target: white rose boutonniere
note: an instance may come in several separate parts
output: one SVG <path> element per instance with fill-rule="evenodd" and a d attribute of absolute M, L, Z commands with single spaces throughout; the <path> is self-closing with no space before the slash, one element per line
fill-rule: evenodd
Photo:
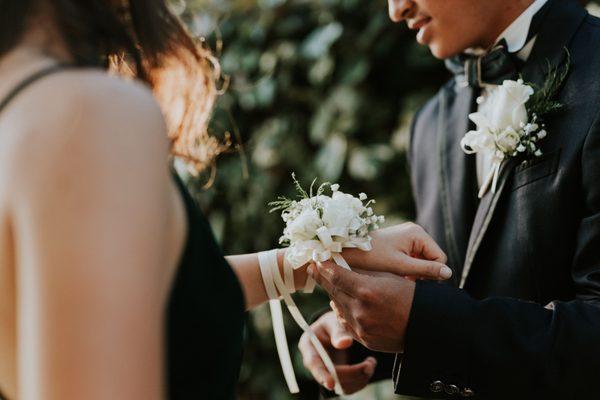
<path fill-rule="evenodd" d="M 482 183 L 478 198 L 482 198 L 490 187 L 493 193 L 496 189 L 501 165 L 506 159 L 521 156 L 525 159 L 533 157 L 539 157 L 543 155 L 539 142 L 547 136 L 543 118 L 548 114 L 561 108 L 563 105 L 553 100 L 568 73 L 569 62 L 565 68 L 549 68 L 548 77 L 543 87 L 536 90 L 533 85 L 526 84 L 522 79 L 515 81 L 509 80 L 504 81 L 502 85 L 491 90 L 485 107 L 478 112 L 470 114 L 469 118 L 476 126 L 476 130 L 467 132 L 461 141 L 461 147 L 467 154 L 486 153 L 491 155 L 492 167 Z"/>

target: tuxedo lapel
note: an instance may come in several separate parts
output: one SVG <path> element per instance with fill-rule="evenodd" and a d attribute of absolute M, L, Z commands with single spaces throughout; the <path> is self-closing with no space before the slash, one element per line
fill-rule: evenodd
<path fill-rule="evenodd" d="M 473 263 L 476 253 L 479 248 L 499 202 L 506 187 L 506 183 L 511 175 L 513 170 L 517 163 L 514 159 L 509 159 L 501 165 L 496 192 L 492 193 L 490 189 L 481 200 L 474 219 L 470 237 L 464 266 L 461 273 L 460 288 L 463 288 Z"/>
<path fill-rule="evenodd" d="M 474 90 L 469 87 L 446 87 L 440 94 L 438 121 L 438 155 L 439 161 L 440 193 L 442 200 L 445 238 L 449 260 L 448 264 L 459 270 L 463 264 L 468 241 L 469 227 L 472 222 L 476 207 L 476 186 L 475 163 L 473 158 L 466 155 L 460 145 L 460 141 L 469 128 L 469 121 L 468 116 L 472 109 L 474 102 Z M 456 272 L 454 276 L 458 276 Z"/>
<path fill-rule="evenodd" d="M 563 62 L 567 54 L 566 49 L 570 43 L 571 39 L 587 14 L 585 10 L 570 1 L 560 0 L 549 0 L 549 4 L 545 18 L 537 37 L 531 56 L 523 68 L 522 75 L 524 81 L 540 87 L 543 85 L 549 65 L 558 66 Z M 514 159 L 509 159 L 502 164 L 497 189 L 495 193 L 488 192 L 481 201 L 477 210 L 468 245 L 464 266 L 461 274 L 460 287 L 463 288 L 470 272 L 474 261 L 498 205 L 502 200 L 502 195 L 517 163 Z"/>

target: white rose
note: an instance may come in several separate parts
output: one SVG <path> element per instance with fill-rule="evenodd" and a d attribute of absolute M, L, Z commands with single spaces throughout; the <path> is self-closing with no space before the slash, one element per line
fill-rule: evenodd
<path fill-rule="evenodd" d="M 490 97 L 486 105 L 486 109 L 490 111 L 487 114 L 490 127 L 496 130 L 503 130 L 510 127 L 516 132 L 520 129 L 521 123 L 527 124 L 529 120 L 526 108 L 526 104 L 534 92 L 532 87 L 524 84 L 520 79 L 519 81 L 505 80 L 502 85 L 492 90 Z"/>
<path fill-rule="evenodd" d="M 328 228 L 344 228 L 353 229 L 361 222 L 357 221 L 363 208 L 362 202 L 358 199 L 348 194 L 337 191 L 333 195 L 330 201 L 324 204 L 322 220 Z"/>
<path fill-rule="evenodd" d="M 506 153 L 510 153 L 514 152 L 520 141 L 520 136 L 512 127 L 508 127 L 499 133 L 496 137 L 496 143 L 498 147 L 502 152 Z"/>
<path fill-rule="evenodd" d="M 487 100 L 478 112 L 470 114 L 469 117 L 477 126 L 477 131 L 503 131 L 508 128 L 512 128 L 515 131 L 519 131 L 521 127 L 528 123 L 529 118 L 527 114 L 526 103 L 534 92 L 533 88 L 525 84 L 521 81 L 512 81 L 506 80 L 502 85 L 495 88 L 491 91 Z"/>
<path fill-rule="evenodd" d="M 316 235 L 316 230 L 322 226 L 322 222 L 316 210 L 311 208 L 307 208 L 300 213 L 297 217 L 289 221 L 285 230 L 284 234 L 293 242 L 300 240 L 312 240 Z"/>

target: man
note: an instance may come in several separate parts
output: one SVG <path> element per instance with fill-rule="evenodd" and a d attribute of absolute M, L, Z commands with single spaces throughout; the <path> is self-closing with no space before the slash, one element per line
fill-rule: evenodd
<path fill-rule="evenodd" d="M 364 276 L 327 263 L 312 272 L 329 294 L 335 311 L 325 314 L 312 325 L 316 333 L 342 363 L 337 372 L 347 393 L 357 391 L 382 372 L 393 379 L 398 394 L 437 398 L 532 399 L 600 399 L 600 166 L 600 20 L 589 15 L 575 0 L 389 0 L 390 18 L 396 22 L 406 21 L 410 29 L 418 30 L 417 40 L 446 62 L 456 76 L 417 113 L 412 126 L 409 156 L 418 222 L 433 236 L 448 256 L 448 265 L 454 269 L 454 286 L 422 281 L 413 282 L 398 277 Z M 569 71 L 552 100 L 564 105 L 559 111 L 547 116 L 545 130 L 548 136 L 539 141 L 541 156 L 510 155 L 501 165 L 494 190 L 486 183 L 493 174 L 492 153 L 467 154 L 461 146 L 462 137 L 472 128 L 468 114 L 490 108 L 490 92 L 504 81 L 522 78 L 540 92 L 551 70 L 560 71 Z M 304 337 L 299 345 L 306 365 L 322 385 L 331 388 L 333 381 Z M 397 354 L 393 372 L 381 352 Z M 376 353 L 352 345 L 352 337 Z"/>

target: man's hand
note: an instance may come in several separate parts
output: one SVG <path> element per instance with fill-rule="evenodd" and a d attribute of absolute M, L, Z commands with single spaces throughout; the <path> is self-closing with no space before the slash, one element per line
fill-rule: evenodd
<path fill-rule="evenodd" d="M 353 269 L 358 268 L 362 270 L 388 272 L 401 276 L 416 278 L 439 280 L 449 279 L 452 275 L 451 269 L 446 266 L 447 257 L 437 244 L 426 232 L 422 227 L 413 223 L 406 223 L 371 232 L 373 250 L 369 251 L 364 251 L 357 249 L 344 249 L 342 254 Z"/>
<path fill-rule="evenodd" d="M 397 353 L 403 351 L 405 332 L 412 304 L 415 287 L 415 282 L 390 274 L 383 276 L 369 276 L 347 270 L 331 262 L 317 263 L 317 267 L 310 266 L 308 271 L 329 294 L 339 321 L 348 333 L 369 349 L 381 352 Z"/>
<path fill-rule="evenodd" d="M 375 370 L 376 360 L 372 357 L 368 357 L 360 363 L 348 365 L 347 349 L 352 345 L 353 341 L 351 335 L 347 333 L 337 320 L 335 314 L 331 311 L 321 316 L 311 327 L 316 335 L 330 355 L 336 367 L 336 372 L 345 394 L 352 394 L 362 389 L 367 385 Z M 298 346 L 302 354 L 304 366 L 311 372 L 316 381 L 329 390 L 334 390 L 334 381 L 309 339 L 306 333 L 301 338 Z"/>

